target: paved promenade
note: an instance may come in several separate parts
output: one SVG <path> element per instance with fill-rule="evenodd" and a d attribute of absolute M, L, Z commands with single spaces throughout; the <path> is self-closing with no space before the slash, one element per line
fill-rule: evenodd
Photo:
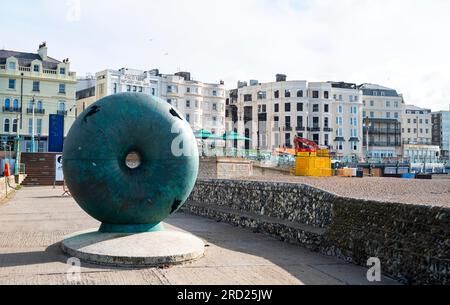
<path fill-rule="evenodd" d="M 205 240 L 208 245 L 205 257 L 198 261 L 190 264 L 163 269 L 151 268 L 136 270 L 109 268 L 83 264 L 81 270 L 81 284 L 233 284 L 338 284 L 369 284 L 366 279 L 367 269 L 347 264 L 342 261 L 311 252 L 298 246 L 284 243 L 266 236 L 206 219 L 182 214 L 178 214 L 167 220 L 168 228 L 190 232 Z M 59 244 L 65 235 L 78 231 L 98 227 L 99 223 L 92 219 L 79 208 L 72 198 L 61 198 L 62 190 L 49 188 L 25 188 L 15 194 L 11 200 L 0 202 L 0 284 L 66 284 L 69 267 L 67 263 L 68 258 L 60 251 Z M 383 279 L 383 284 L 396 284 L 391 280 Z"/>

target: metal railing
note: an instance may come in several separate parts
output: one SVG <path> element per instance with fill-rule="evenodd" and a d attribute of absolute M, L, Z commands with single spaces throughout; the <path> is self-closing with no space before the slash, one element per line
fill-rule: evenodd
<path fill-rule="evenodd" d="M 44 115 L 45 113 L 45 109 L 34 109 L 34 113 L 36 114 L 40 114 Z M 27 114 L 31 114 L 33 113 L 33 109 L 29 108 L 27 108 Z"/>
<path fill-rule="evenodd" d="M 18 113 L 22 112 L 22 108 L 18 107 L 7 107 L 3 106 L 3 108 L 2 106 L 3 112 L 11 112 L 13 113 L 20 112 Z"/>

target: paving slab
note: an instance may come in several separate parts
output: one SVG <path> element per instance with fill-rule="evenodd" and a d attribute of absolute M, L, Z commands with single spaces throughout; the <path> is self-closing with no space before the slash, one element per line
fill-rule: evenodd
<path fill-rule="evenodd" d="M 346 263 L 335 258 L 321 255 L 295 245 L 284 243 L 273 238 L 229 225 L 200 217 L 182 214 L 176 214 L 166 221 L 166 227 L 170 230 L 190 233 L 202 239 L 207 246 L 204 257 L 197 261 L 164 269 L 158 268 L 145 268 L 137 269 L 100 266 L 84 263 L 74 272 L 73 266 L 68 264 L 69 257 L 62 252 L 60 243 L 66 235 L 101 226 L 100 224 L 81 210 L 72 198 L 61 198 L 62 189 L 49 187 L 23 188 L 9 200 L 0 205 L 0 284 L 50 284 L 171 285 L 177 284 L 192 285 L 204 284 L 209 285 L 221 284 L 250 285 L 268 284 L 283 285 L 334 285 L 357 284 L 366 285 L 370 284 L 366 278 L 367 269 Z M 397 284 L 397 282 L 384 277 L 381 284 Z"/>

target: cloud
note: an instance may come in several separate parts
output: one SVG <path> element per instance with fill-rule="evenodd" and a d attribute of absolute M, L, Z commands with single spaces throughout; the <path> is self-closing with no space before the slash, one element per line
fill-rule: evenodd
<path fill-rule="evenodd" d="M 174 0 L 97 0 L 93 1 L 81 0 L 81 18 L 79 22 L 69 22 L 66 17 L 67 4 L 59 0 L 41 0 L 32 4 L 27 0 L 20 0 L 7 4 L 17 9 L 6 19 L 0 20 L 0 29 L 4 41 L 16 48 L 34 50 L 41 39 L 48 41 L 51 55 L 61 58 L 70 57 L 74 68 L 80 74 L 125 66 L 146 69 L 157 67 L 166 74 L 189 69 L 198 80 L 213 82 L 223 79 L 231 89 L 238 80 L 258 79 L 262 81 L 273 81 L 275 73 L 286 73 L 289 79 L 324 80 L 340 80 L 357 83 L 372 82 L 395 88 L 406 96 L 407 103 L 434 109 L 449 109 L 446 91 L 450 86 L 450 45 L 446 32 L 450 25 L 448 17 L 450 1 L 444 0 L 249 0 L 194 0 L 190 1 Z M 18 19 L 28 21 L 4 31 L 11 22 Z"/>

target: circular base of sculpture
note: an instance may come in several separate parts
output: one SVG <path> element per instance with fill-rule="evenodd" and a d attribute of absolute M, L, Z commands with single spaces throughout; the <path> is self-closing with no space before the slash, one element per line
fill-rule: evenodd
<path fill-rule="evenodd" d="M 120 225 L 102 224 L 99 230 L 99 232 L 104 233 L 118 233 L 131 234 L 142 233 L 157 232 L 164 231 L 164 227 L 162 223 L 157 223 L 159 224 L 136 225 Z"/>
<path fill-rule="evenodd" d="M 109 233 L 102 233 L 97 230 L 89 230 L 68 236 L 61 244 L 63 251 L 70 256 L 80 259 L 82 262 L 107 266 L 118 267 L 154 267 L 180 264 L 195 260 L 203 257 L 205 249 L 205 245 L 202 240 L 190 234 L 174 231 L 164 231 L 135 234 Z"/>

